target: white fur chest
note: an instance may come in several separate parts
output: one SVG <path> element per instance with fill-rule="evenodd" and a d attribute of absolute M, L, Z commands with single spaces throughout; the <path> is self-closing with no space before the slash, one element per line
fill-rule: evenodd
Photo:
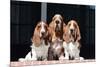
<path fill-rule="evenodd" d="M 70 55 L 71 59 L 72 57 L 77 58 L 79 57 L 80 50 L 78 49 L 78 45 L 80 45 L 74 42 L 67 43 L 65 42 L 64 41 L 63 46 L 65 50 L 65 58 L 70 59 L 68 58 Z"/>
<path fill-rule="evenodd" d="M 77 49 L 77 44 L 72 42 L 71 41 L 68 45 L 68 50 L 73 51 L 75 50 L 73 49 Z"/>
<path fill-rule="evenodd" d="M 45 45 L 44 43 L 42 44 L 38 47 L 35 47 L 33 44 L 32 48 L 32 52 L 35 52 L 37 58 L 41 57 L 45 59 L 46 58 L 47 58 L 48 51 L 49 45 Z M 33 56 L 34 56 L 34 55 L 33 54 Z"/>

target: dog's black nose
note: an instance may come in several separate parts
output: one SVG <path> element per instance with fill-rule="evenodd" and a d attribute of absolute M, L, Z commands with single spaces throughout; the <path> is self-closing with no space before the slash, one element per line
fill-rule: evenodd
<path fill-rule="evenodd" d="M 45 35 L 45 32 L 41 32 L 42 35 Z"/>
<path fill-rule="evenodd" d="M 57 19 L 56 24 L 59 24 L 59 21 Z"/>
<path fill-rule="evenodd" d="M 72 29 L 70 29 L 70 30 L 72 34 L 74 30 Z"/>

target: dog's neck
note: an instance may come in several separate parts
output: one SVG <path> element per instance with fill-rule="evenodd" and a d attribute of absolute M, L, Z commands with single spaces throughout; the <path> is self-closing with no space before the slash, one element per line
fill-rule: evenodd
<path fill-rule="evenodd" d="M 76 38 L 74 34 L 73 36 L 72 33 L 69 37 L 69 41 L 72 42 L 76 42 Z"/>
<path fill-rule="evenodd" d="M 43 44 L 41 45 L 45 44 L 45 40 L 43 39 L 42 38 L 40 44 Z"/>

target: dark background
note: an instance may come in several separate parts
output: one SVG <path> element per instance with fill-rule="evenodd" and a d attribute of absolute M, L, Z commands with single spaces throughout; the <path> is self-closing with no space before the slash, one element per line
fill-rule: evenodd
<path fill-rule="evenodd" d="M 25 55 L 32 49 L 30 48 L 31 42 L 31 38 L 33 34 L 34 29 L 37 23 L 37 22 L 41 20 L 41 3 L 39 2 L 31 2 L 15 1 L 11 1 L 11 14 L 10 12 L 11 20 L 11 24 L 10 22 L 11 28 L 10 27 L 11 36 L 10 34 L 11 38 L 10 42 L 11 44 L 11 53 L 10 58 L 11 56 L 11 61 L 16 61 L 20 58 L 25 57 Z M 84 57 L 86 59 L 95 59 L 95 6 L 91 5 L 92 6 L 84 5 L 73 5 L 67 4 L 47 3 L 47 19 L 48 25 L 54 15 L 55 14 L 57 13 L 62 15 L 66 24 L 69 20 L 73 19 L 77 21 L 80 28 L 81 36 L 82 37 L 81 41 L 82 47 L 81 46 L 81 51 L 80 55 Z"/>

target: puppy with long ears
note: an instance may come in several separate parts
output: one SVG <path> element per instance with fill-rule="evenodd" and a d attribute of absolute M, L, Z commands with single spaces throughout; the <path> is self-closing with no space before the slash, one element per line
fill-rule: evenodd
<path fill-rule="evenodd" d="M 81 36 L 79 27 L 76 21 L 74 20 L 70 20 L 67 25 L 68 26 L 64 27 L 63 39 L 64 39 L 63 46 L 65 50 L 65 58 L 68 59 L 72 59 L 70 60 L 76 59 L 80 59 L 80 60 L 84 58 L 80 57 L 79 53 L 80 55 L 80 45 L 81 47 L 80 42 Z"/>
<path fill-rule="evenodd" d="M 40 60 L 38 61 L 42 60 L 40 61 L 47 60 L 48 52 L 49 45 L 48 38 L 48 26 L 46 22 L 42 21 L 40 21 L 36 26 L 33 34 L 32 41 L 31 51 L 26 55 L 25 59 L 20 59 L 20 61 L 27 60 Z"/>
<path fill-rule="evenodd" d="M 49 25 L 49 29 L 50 33 L 49 31 L 51 37 L 50 41 L 51 39 L 51 43 L 52 42 L 57 39 L 58 39 L 62 40 L 63 38 L 62 34 L 63 36 L 63 25 L 65 25 L 64 20 L 63 22 L 63 17 L 59 14 L 55 14 L 52 19 L 51 23 Z"/>
<path fill-rule="evenodd" d="M 57 60 L 61 59 L 64 55 L 63 41 L 63 27 L 64 23 L 63 18 L 60 14 L 55 14 L 52 19 L 51 23 L 49 25 L 49 36 L 50 34 L 49 38 L 50 42 L 50 46 L 48 52 L 48 60 Z"/>
<path fill-rule="evenodd" d="M 33 42 L 36 47 L 37 45 L 37 47 L 41 45 L 41 41 L 42 43 L 44 39 L 44 44 L 47 45 L 48 45 L 48 26 L 46 22 L 42 21 L 40 21 L 37 25 L 34 32 L 33 36 L 32 41 Z"/>

